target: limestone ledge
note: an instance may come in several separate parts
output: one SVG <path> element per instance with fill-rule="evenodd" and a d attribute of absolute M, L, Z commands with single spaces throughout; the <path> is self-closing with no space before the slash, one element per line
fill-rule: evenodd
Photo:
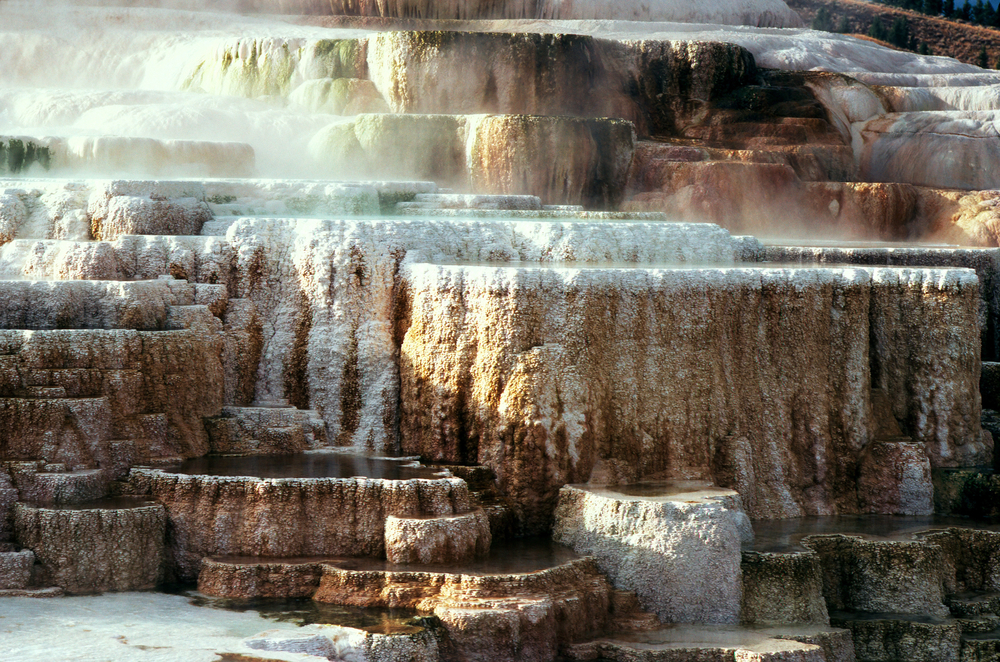
<path fill-rule="evenodd" d="M 15 240 L 0 249 L 0 272 L 14 277 L 128 280 L 174 274 L 196 283 L 225 286 L 229 300 L 242 300 L 226 317 L 227 339 L 241 338 L 243 351 L 227 340 L 226 405 L 285 399 L 301 409 L 316 409 L 327 424 L 329 438 L 339 445 L 363 446 L 373 450 L 392 450 L 396 435 L 398 334 L 405 331 L 408 303 L 400 298 L 400 267 L 405 260 L 525 261 L 547 263 L 563 260 L 586 262 L 705 262 L 730 264 L 743 254 L 744 243 L 714 225 L 663 223 L 659 215 L 635 221 L 628 215 L 589 214 L 579 222 L 560 212 L 542 210 L 537 216 L 506 218 L 497 212 L 470 221 L 466 217 L 380 220 L 345 219 L 247 218 L 232 221 L 227 237 L 125 236 L 111 242 L 78 242 Z M 94 194 L 100 201 L 116 195 L 191 196 L 224 201 L 297 189 L 292 182 L 262 182 L 259 187 L 183 182 L 143 182 L 113 181 Z M 337 202 L 306 186 L 295 207 L 320 210 Z M 67 182 L 41 198 L 72 193 Z M 86 208 L 89 193 L 75 204 Z M 395 196 L 388 185 L 375 188 Z"/>
<path fill-rule="evenodd" d="M 945 569 L 945 556 L 940 546 L 914 541 L 892 541 L 870 540 L 842 535 L 808 537 L 802 542 L 818 554 L 823 570 L 823 593 L 831 610 L 848 610 L 872 613 L 919 614 L 944 617 L 950 613 L 943 603 L 945 595 L 944 577 Z"/>
<path fill-rule="evenodd" d="M 580 554 L 592 555 L 618 589 L 635 591 L 643 608 L 656 613 L 662 622 L 691 623 L 739 623 L 741 593 L 740 546 L 742 538 L 752 534 L 738 494 L 730 490 L 721 490 L 710 486 L 677 488 L 664 485 L 659 495 L 655 489 L 631 494 L 628 487 L 600 487 L 567 485 L 561 489 L 555 515 L 554 541 L 571 547 Z"/>
<path fill-rule="evenodd" d="M 197 577 L 199 593 L 215 597 L 244 599 L 267 598 L 311 598 L 318 588 L 325 561 L 321 559 L 267 558 L 236 558 L 219 557 L 203 559 Z"/>
<path fill-rule="evenodd" d="M 808 623 L 818 625 L 829 625 L 829 615 L 824 597 L 821 567 L 818 555 L 813 552 L 787 553 L 770 553 L 743 551 L 741 560 L 742 592 L 740 619 L 742 624 L 758 627 Z"/>
<path fill-rule="evenodd" d="M 195 579 L 203 558 L 215 556 L 293 557 L 352 556 L 385 557 L 385 521 L 388 516 L 448 515 L 471 511 L 472 505 L 466 481 L 455 478 L 396 480 L 353 478 L 260 479 L 256 478 L 173 474 L 151 469 L 132 469 L 129 480 L 131 493 L 152 498 L 166 507 L 173 533 L 170 552 L 178 579 Z"/>
<path fill-rule="evenodd" d="M 865 180 L 904 182 L 921 185 L 976 190 L 1000 188 L 1000 158 L 992 147 L 998 138 L 996 123 L 998 111 L 954 111 L 887 114 L 877 117 L 855 128 L 855 151 L 860 163 L 861 175 Z"/>
<path fill-rule="evenodd" d="M 833 242 L 823 245 L 811 245 L 807 242 L 788 242 L 765 245 L 760 261 L 779 263 L 822 264 L 852 264 L 868 266 L 901 266 L 919 268 L 967 268 L 975 270 L 979 281 L 980 304 L 979 324 L 982 331 L 983 359 L 988 360 L 1000 356 L 1000 333 L 996 320 L 1000 318 L 1000 250 L 988 248 L 969 248 L 922 246 L 911 246 L 900 243 L 881 246 L 865 246 L 850 242 L 843 243 Z"/>
<path fill-rule="evenodd" d="M 608 583 L 591 559 L 578 559 L 546 570 L 516 575 L 483 575 L 387 570 L 354 570 L 326 565 L 314 599 L 320 602 L 360 606 L 406 607 L 433 612 L 440 620 L 451 642 L 465 659 L 502 662 L 544 662 L 555 658 L 562 646 L 580 641 L 607 626 L 612 591 Z"/>
<path fill-rule="evenodd" d="M 557 261 L 706 262 L 733 263 L 740 245 L 715 225 L 596 219 L 578 223 L 566 218 L 509 220 L 500 218 L 458 219 L 349 220 L 241 219 L 230 228 L 228 238 L 235 256 L 234 295 L 253 301 L 261 320 L 263 344 L 254 397 L 258 400 L 288 399 L 294 406 L 317 409 L 326 421 L 329 439 L 338 445 L 354 445 L 380 451 L 392 449 L 395 443 L 398 393 L 398 345 L 408 323 L 410 306 L 403 286 L 404 263 L 416 260 L 521 261 L 548 263 Z"/>
<path fill-rule="evenodd" d="M 211 328 L 148 332 L 128 330 L 88 330 L 0 331 L 0 423 L 5 439 L 0 460 L 43 460 L 76 468 L 103 468 L 118 474 L 137 463 L 164 456 L 198 456 L 207 452 L 208 442 L 201 419 L 221 411 L 223 390 L 220 337 Z M 219 322 L 205 311 L 209 319 Z"/>
<path fill-rule="evenodd" d="M 167 325 L 168 308 L 173 305 L 193 304 L 194 300 L 194 286 L 162 280 L 122 282 L 93 280 L 60 282 L 56 281 L 5 281 L 0 281 L 0 297 L 6 303 L 0 313 L 0 328 L 40 330 L 49 329 L 131 329 L 143 331 L 163 330 Z"/>
<path fill-rule="evenodd" d="M 326 435 L 325 424 L 316 412 L 285 407 L 238 407 L 226 406 L 219 416 L 205 419 L 205 425 L 208 433 L 211 453 L 261 455 L 294 453 L 326 446 Z"/>
<path fill-rule="evenodd" d="M 414 518 L 391 515 L 385 521 L 385 546 L 388 562 L 396 564 L 426 564 L 458 565 L 486 555 L 489 551 L 492 538 L 488 516 L 480 507 L 471 512 L 442 517 L 428 518 Z"/>
<path fill-rule="evenodd" d="M 521 115 L 363 114 L 349 122 L 339 121 L 318 132 L 310 142 L 309 153 L 329 175 L 340 177 L 418 179 L 431 180 L 459 190 L 483 194 L 528 194 L 538 196 L 547 204 L 564 204 L 613 209 L 621 198 L 634 148 L 634 131 L 631 123 L 618 119 L 596 119 Z"/>
<path fill-rule="evenodd" d="M 487 113 L 620 118 L 634 122 L 642 136 L 658 130 L 675 130 L 691 120 L 697 109 L 737 87 L 752 82 L 757 72 L 753 57 L 745 48 L 719 39 L 686 38 L 682 32 L 651 37 L 627 30 L 614 41 L 577 33 L 591 26 L 577 24 L 570 29 L 547 31 L 541 23 L 542 34 L 514 25 L 510 30 L 480 31 L 472 26 L 463 31 L 387 31 L 370 35 L 327 39 L 236 39 L 221 42 L 214 54 L 192 66 L 185 87 L 218 94 L 254 97 L 271 95 L 287 97 L 301 107 L 334 110 L 344 114 L 382 107 L 397 113 Z"/>
<path fill-rule="evenodd" d="M 613 268 L 411 264 L 406 277 L 410 315 L 401 350 L 402 452 L 442 462 L 483 464 L 495 471 L 500 491 L 514 500 L 524 531 L 542 531 L 549 525 L 561 485 L 587 481 L 599 462 L 613 463 L 622 483 L 651 477 L 705 479 L 738 490 L 750 515 L 764 518 L 859 512 L 857 468 L 861 453 L 874 438 L 870 387 L 884 388 L 906 433 L 923 446 L 932 466 L 974 465 L 992 458 L 992 441 L 982 433 L 979 418 L 979 284 L 972 270 L 855 268 L 835 269 L 736 268 Z"/>
<path fill-rule="evenodd" d="M 183 140 L 125 136 L 82 136 L 31 138 L 36 150 L 48 153 L 48 169 L 69 172 L 85 172 L 112 177 L 121 173 L 154 177 L 189 175 L 193 172 L 210 177 L 249 177 L 256 173 L 254 148 L 248 144 L 236 142 L 219 142 L 200 140 Z M 0 136 L 0 141 L 4 141 L 9 136 Z"/>
<path fill-rule="evenodd" d="M 156 587 L 164 577 L 165 545 L 167 518 L 163 506 L 151 504 L 119 508 L 51 509 L 19 503 L 15 509 L 15 531 L 20 544 L 33 552 L 41 568 L 40 585 L 57 585 L 68 593 L 147 590 Z"/>

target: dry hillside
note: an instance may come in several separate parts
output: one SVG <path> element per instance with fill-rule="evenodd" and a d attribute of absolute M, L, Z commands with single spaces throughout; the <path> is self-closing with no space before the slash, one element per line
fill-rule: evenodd
<path fill-rule="evenodd" d="M 951 56 L 968 63 L 976 64 L 981 48 L 985 45 L 988 53 L 990 66 L 994 66 L 1000 56 L 1000 31 L 963 22 L 931 17 L 917 12 L 895 8 L 884 5 L 854 0 L 786 0 L 788 5 L 800 14 L 808 25 L 822 6 L 826 7 L 832 16 L 835 25 L 845 14 L 853 32 L 865 34 L 876 16 L 881 16 L 886 28 L 890 27 L 896 16 L 906 17 L 911 33 L 918 42 L 926 42 L 934 54 Z"/>

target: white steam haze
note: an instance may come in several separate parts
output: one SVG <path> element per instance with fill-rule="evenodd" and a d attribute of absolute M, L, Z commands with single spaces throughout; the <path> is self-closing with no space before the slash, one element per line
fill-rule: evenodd
<path fill-rule="evenodd" d="M 308 25 L 300 18 L 234 12 L 264 9 L 289 10 L 299 5 L 277 0 L 234 0 L 211 3 L 212 11 L 192 11 L 181 8 L 197 4 L 186 0 L 132 3 L 143 7 L 104 6 L 130 3 L 36 2 L 0 0 L 0 135 L 44 138 L 68 156 L 63 160 L 77 171 L 102 158 L 108 169 L 128 161 L 123 152 L 148 153 L 148 163 L 164 152 L 183 162 L 183 170 L 146 172 L 158 176 L 211 176 L 211 170 L 192 170 L 191 162 L 247 162 L 237 174 L 270 177 L 317 178 L 351 174 L 325 171 L 309 154 L 309 143 L 323 130 L 348 119 L 295 104 L 309 96 L 294 94 L 305 82 L 332 75 L 309 64 L 312 45 L 321 39 L 362 38 L 372 33 L 367 29 L 326 28 Z M 460 24 L 463 29 L 512 32 L 574 33 L 619 40 L 640 39 L 726 41 L 747 47 L 761 66 L 786 69 L 905 74 L 913 76 L 952 74 L 985 75 L 978 68 L 949 59 L 895 51 L 850 37 L 806 30 L 722 25 L 736 8 L 758 17 L 781 0 L 720 0 L 697 5 L 703 19 L 718 18 L 718 23 L 648 22 L 604 20 L 499 20 Z M 239 67 L 223 71 L 224 54 L 232 54 L 251 71 L 261 62 L 292 67 L 273 89 L 260 89 L 239 80 Z M 578 15 L 617 13 L 603 1 L 549 3 L 566 14 L 572 4 Z M 641 5 L 683 14 L 695 4 L 664 0 Z M 451 0 L 438 5 L 460 15 L 477 3 Z"/>
<path fill-rule="evenodd" d="M 283 98 L 256 99 L 205 93 L 186 84 L 203 62 L 219 62 L 221 50 L 247 40 L 274 37 L 274 45 L 296 48 L 312 40 L 332 36 L 356 36 L 355 32 L 313 28 L 233 14 L 138 8 L 93 8 L 64 3 L 1 2 L 0 13 L 0 135 L 65 138 L 117 136 L 171 140 L 249 143 L 256 152 L 257 174 L 308 177 L 314 175 L 304 154 L 311 136 L 338 118 L 290 107 Z"/>

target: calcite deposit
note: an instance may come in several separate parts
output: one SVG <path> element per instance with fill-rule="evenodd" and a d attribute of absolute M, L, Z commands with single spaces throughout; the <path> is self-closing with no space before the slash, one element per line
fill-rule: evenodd
<path fill-rule="evenodd" d="M 978 284 L 970 272 L 758 270 L 555 269 L 416 265 L 412 268 L 412 320 L 401 347 L 402 443 L 404 451 L 447 462 L 479 462 L 495 469 L 501 489 L 515 499 L 527 531 L 546 528 L 561 484 L 587 481 L 598 461 L 615 461 L 628 481 L 651 477 L 715 479 L 739 489 L 750 516 L 858 512 L 856 473 L 862 450 L 873 440 L 870 384 L 882 385 L 893 397 L 892 412 L 924 447 L 932 465 L 973 464 L 991 453 L 975 417 L 962 411 L 978 398 Z M 966 338 L 948 337 L 949 350 L 922 369 L 910 359 L 928 345 L 897 324 L 911 310 L 965 319 Z M 949 398 L 953 429 L 926 427 L 923 411 L 935 405 L 923 399 L 909 400 L 907 394 L 927 393 L 919 383 L 952 370 L 955 392 L 937 391 L 934 398 Z M 930 295 L 934 290 L 961 293 L 958 297 Z M 814 450 L 803 456 L 792 450 L 804 444 Z M 726 323 L 706 323 L 720 315 L 733 316 Z"/>
<path fill-rule="evenodd" d="M 385 539 L 386 557 L 391 564 L 440 564 L 457 565 L 487 555 L 490 546 L 491 534 L 488 518 L 482 510 L 478 510 L 448 517 L 402 517 L 391 515 L 385 519 Z"/>
<path fill-rule="evenodd" d="M 0 1 L 0 623 L 0 651 L 21 661 L 81 658 L 408 662 L 991 661 L 1000 649 L 1000 535 L 974 518 L 998 513 L 993 432 L 1000 433 L 996 359 L 1000 356 L 996 121 L 998 75 L 946 58 L 919 55 L 848 35 L 808 30 L 782 0 L 487 2 L 252 0 L 204 5 L 186 0 L 84 4 Z M 105 592 L 108 596 L 58 598 L 43 613 L 27 598 Z M 184 597 L 144 592 L 175 581 Z"/>
<path fill-rule="evenodd" d="M 471 510 L 468 490 L 465 482 L 454 478 L 400 481 L 357 478 L 276 479 L 266 480 L 250 477 L 184 475 L 145 470 L 133 470 L 131 492 L 156 500 L 166 508 L 173 526 L 171 551 L 173 568 L 179 579 L 196 578 L 202 557 L 220 555 L 286 557 L 319 556 L 383 556 L 385 552 L 385 522 L 388 515 L 450 515 Z"/>
<path fill-rule="evenodd" d="M 574 548 L 577 552 L 594 556 L 617 587 L 636 592 L 644 608 L 657 614 L 661 621 L 685 623 L 735 623 L 739 621 L 741 588 L 740 579 L 740 542 L 753 534 L 736 492 L 664 485 L 660 494 L 651 489 L 649 496 L 629 494 L 629 488 L 586 489 L 566 485 L 560 493 L 553 536 L 556 541 Z M 671 587 L 669 592 L 661 590 L 664 585 Z"/>
<path fill-rule="evenodd" d="M 93 593 L 150 589 L 156 587 L 163 577 L 164 568 L 166 516 L 164 508 L 157 504 L 93 504 L 89 507 L 52 509 L 19 504 L 15 512 L 15 533 L 20 543 L 34 552 L 43 575 L 42 582 L 57 585 L 70 593 Z"/>

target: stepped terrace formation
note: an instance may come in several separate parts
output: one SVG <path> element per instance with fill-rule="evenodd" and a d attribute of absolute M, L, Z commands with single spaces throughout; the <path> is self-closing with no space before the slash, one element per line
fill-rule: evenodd
<path fill-rule="evenodd" d="M 421 662 L 992 662 L 1000 658 L 1000 484 L 994 472 L 994 436 L 1000 428 L 1000 75 L 952 60 L 891 50 L 869 41 L 808 30 L 782 0 L 477 2 L 246 0 L 203 10 L 198 3 L 35 3 L 0 0 L 0 658 L 9 659 Z"/>

